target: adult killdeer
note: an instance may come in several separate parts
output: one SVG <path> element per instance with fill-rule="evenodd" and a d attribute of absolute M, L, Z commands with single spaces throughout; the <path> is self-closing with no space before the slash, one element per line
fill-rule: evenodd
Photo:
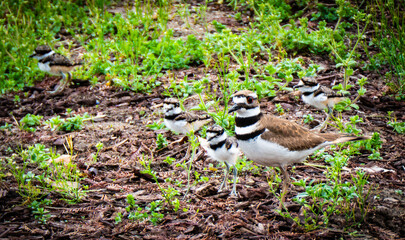
<path fill-rule="evenodd" d="M 230 166 L 233 166 L 233 186 L 232 190 L 230 194 L 236 196 L 237 196 L 236 188 L 237 170 L 235 166 L 237 160 L 241 153 L 238 148 L 238 145 L 235 138 L 229 137 L 222 127 L 217 125 L 213 125 L 208 127 L 206 131 L 207 136 L 207 140 L 200 138 L 199 140 L 202 146 L 207 152 L 210 157 L 218 161 L 225 163 L 226 167 L 226 173 L 222 182 L 219 188 L 218 192 L 221 192 L 223 187 L 227 188 L 226 187 L 228 176 L 230 170 Z"/>
<path fill-rule="evenodd" d="M 320 127 L 320 130 L 324 129 L 328 120 L 332 114 L 334 105 L 339 102 L 343 100 L 347 96 L 336 92 L 331 89 L 321 85 L 313 78 L 309 78 L 304 77 L 298 84 L 293 87 L 302 92 L 302 99 L 305 103 L 314 107 L 320 110 L 324 110 L 328 109 L 327 116 L 325 120 Z"/>
<path fill-rule="evenodd" d="M 236 123 L 235 131 L 239 146 L 245 156 L 259 164 L 267 166 L 279 167 L 284 177 L 280 206 L 282 207 L 287 191 L 289 179 L 287 170 L 287 166 L 294 163 L 302 162 L 308 156 L 317 150 L 332 144 L 343 143 L 343 142 L 369 139 L 368 137 L 358 136 L 352 136 L 336 133 L 315 133 L 295 123 L 269 115 L 264 115 L 260 109 L 257 96 L 254 92 L 246 90 L 235 93 L 233 97 L 234 104 L 229 111 L 229 113 L 236 111 L 235 123 Z"/>
<path fill-rule="evenodd" d="M 209 115 L 198 115 L 182 111 L 178 99 L 174 98 L 168 98 L 164 100 L 163 108 L 164 112 L 164 122 L 166 126 L 172 131 L 177 133 L 184 134 L 184 135 L 188 133 L 192 130 L 197 131 L 203 126 L 212 120 Z"/>
<path fill-rule="evenodd" d="M 39 45 L 35 50 L 35 52 L 28 57 L 34 58 L 38 60 L 38 65 L 39 69 L 50 74 L 55 75 L 62 76 L 61 82 L 55 90 L 50 92 L 51 94 L 55 94 L 59 93 L 64 90 L 64 89 L 69 83 L 71 79 L 71 75 L 70 71 L 75 67 L 82 64 L 80 63 L 74 63 L 65 56 L 54 52 L 48 45 Z"/>

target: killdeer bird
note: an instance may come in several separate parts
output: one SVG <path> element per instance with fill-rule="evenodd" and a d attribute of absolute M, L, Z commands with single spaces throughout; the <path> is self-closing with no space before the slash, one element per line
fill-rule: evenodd
<path fill-rule="evenodd" d="M 305 103 L 314 107 L 320 110 L 324 110 L 328 109 L 327 116 L 325 120 L 320 127 L 320 131 L 325 127 L 327 122 L 332 114 L 334 105 L 343 100 L 347 96 L 336 92 L 331 89 L 321 85 L 313 78 L 307 78 L 303 77 L 298 84 L 293 87 L 302 92 L 302 99 Z"/>
<path fill-rule="evenodd" d="M 184 135 L 188 133 L 192 130 L 197 131 L 203 126 L 212 120 L 209 115 L 198 115 L 182 111 L 178 99 L 174 98 L 169 98 L 164 100 L 163 108 L 164 112 L 164 122 L 166 126 L 172 131 L 180 134 L 184 134 Z"/>
<path fill-rule="evenodd" d="M 237 160 L 241 153 L 238 148 L 238 145 L 235 138 L 229 137 L 222 127 L 216 125 L 212 125 L 206 129 L 207 140 L 200 138 L 199 140 L 202 146 L 207 152 L 207 153 L 211 158 L 221 162 L 225 163 L 226 167 L 226 172 L 223 180 L 219 188 L 218 192 L 221 192 L 224 186 L 226 187 L 228 176 L 230 170 L 230 166 L 233 166 L 233 187 L 230 195 L 237 196 L 236 188 L 237 170 L 235 165 Z"/>
<path fill-rule="evenodd" d="M 370 138 L 361 136 L 351 136 L 338 133 L 315 133 L 293 122 L 275 117 L 270 115 L 265 115 L 261 112 L 257 96 L 254 92 L 244 90 L 234 94 L 233 99 L 234 104 L 229 111 L 229 113 L 236 112 L 235 124 L 236 123 L 235 129 L 236 137 L 238 141 L 239 147 L 245 155 L 248 158 L 259 164 L 266 166 L 279 167 L 284 177 L 280 205 L 280 210 L 283 205 L 289 182 L 289 176 L 287 170 L 288 165 L 304 161 L 307 157 L 315 151 L 329 145 L 351 141 L 364 140 Z"/>
<path fill-rule="evenodd" d="M 54 52 L 48 45 L 39 45 L 35 50 L 33 54 L 28 57 L 34 58 L 38 60 L 38 65 L 39 69 L 52 75 L 62 76 L 61 82 L 55 90 L 50 92 L 51 94 L 55 94 L 59 93 L 64 90 L 64 89 L 69 83 L 71 79 L 71 75 L 70 71 L 75 67 L 82 64 L 80 63 L 74 63 L 65 56 Z"/>

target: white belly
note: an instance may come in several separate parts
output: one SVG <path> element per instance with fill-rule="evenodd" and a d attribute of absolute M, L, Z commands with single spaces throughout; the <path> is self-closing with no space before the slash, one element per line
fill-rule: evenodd
<path fill-rule="evenodd" d="M 269 142 L 264 140 L 260 137 L 258 137 L 253 140 L 247 141 L 238 141 L 240 148 L 247 158 L 261 165 L 277 167 L 289 165 L 289 164 L 304 161 L 307 156 L 311 154 L 315 151 L 325 146 L 329 145 L 329 143 L 324 143 L 317 147 L 311 149 L 299 151 L 291 151 L 284 147 L 274 143 Z"/>
<path fill-rule="evenodd" d="M 328 97 L 323 94 L 319 94 L 318 96 L 314 97 L 314 94 L 312 94 L 307 96 L 303 95 L 302 94 L 302 98 L 305 103 L 314 107 L 318 109 L 322 110 L 328 107 L 326 105 L 325 103 Z"/>
<path fill-rule="evenodd" d="M 226 162 L 233 166 L 236 164 L 237 158 L 238 158 L 240 154 L 239 150 L 235 147 L 232 147 L 230 150 L 226 149 L 225 145 L 220 148 L 216 149 L 215 151 L 210 148 L 207 148 L 207 154 L 212 158 L 218 161 Z"/>
<path fill-rule="evenodd" d="M 49 65 L 49 62 L 45 64 L 40 62 L 38 62 L 38 66 L 40 70 L 46 72 L 50 74 L 52 74 L 51 71 L 51 69 Z"/>
<path fill-rule="evenodd" d="M 167 128 L 169 128 L 171 131 L 182 134 L 186 134 L 191 130 L 189 125 L 188 125 L 186 120 L 176 120 L 176 121 L 164 119 L 164 122 Z"/>

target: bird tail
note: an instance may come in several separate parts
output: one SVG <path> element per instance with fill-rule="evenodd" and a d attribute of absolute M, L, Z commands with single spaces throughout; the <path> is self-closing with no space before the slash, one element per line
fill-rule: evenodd
<path fill-rule="evenodd" d="M 338 143 L 342 143 L 346 142 L 366 140 L 371 139 L 371 137 L 367 136 L 355 136 L 345 135 L 341 137 L 340 137 L 333 141 L 334 144 Z"/>

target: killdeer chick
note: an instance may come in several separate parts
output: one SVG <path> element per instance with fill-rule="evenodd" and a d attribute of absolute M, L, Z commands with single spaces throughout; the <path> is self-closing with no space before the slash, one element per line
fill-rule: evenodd
<path fill-rule="evenodd" d="M 178 99 L 174 98 L 169 98 L 164 100 L 163 108 L 164 112 L 164 122 L 166 126 L 172 131 L 180 134 L 184 134 L 184 135 L 188 133 L 192 130 L 197 131 L 203 126 L 212 120 L 209 115 L 198 115 L 182 111 Z"/>
<path fill-rule="evenodd" d="M 233 187 L 230 195 L 237 196 L 236 188 L 237 170 L 235 165 L 237 160 L 241 153 L 238 148 L 238 145 L 235 138 L 229 137 L 222 127 L 217 125 L 213 125 L 206 129 L 207 140 L 200 138 L 200 142 L 202 146 L 207 152 L 207 153 L 211 158 L 221 162 L 225 163 L 226 167 L 226 172 L 223 180 L 219 188 L 218 192 L 221 192 L 224 186 L 226 187 L 228 176 L 230 170 L 230 166 L 233 166 Z"/>
<path fill-rule="evenodd" d="M 33 54 L 28 57 L 34 58 L 38 60 L 38 65 L 39 69 L 52 75 L 62 76 L 62 80 L 58 86 L 55 90 L 50 92 L 51 94 L 55 94 L 59 93 L 64 90 L 65 87 L 70 83 L 71 79 L 71 72 L 74 68 L 82 63 L 74 63 L 65 56 L 54 52 L 48 45 L 39 45 L 35 50 Z"/>
<path fill-rule="evenodd" d="M 164 122 L 167 128 L 168 128 L 173 132 L 185 135 L 193 130 L 197 131 L 203 126 L 212 120 L 209 115 L 198 115 L 182 111 L 180 104 L 178 99 L 174 98 L 169 98 L 164 100 L 163 106 L 164 114 Z M 189 157 L 191 149 L 190 144 L 187 149 L 185 157 L 179 162 L 181 162 Z M 172 145 L 176 143 L 181 142 L 187 137 L 185 136 L 179 140 L 170 144 Z"/>
<path fill-rule="evenodd" d="M 336 92 L 331 89 L 321 85 L 313 78 L 307 78 L 303 77 L 298 84 L 293 87 L 302 92 L 302 100 L 307 104 L 320 110 L 328 109 L 327 116 L 325 120 L 320 127 L 320 131 L 324 129 L 328 120 L 332 114 L 334 105 L 343 100 L 347 96 Z"/>
<path fill-rule="evenodd" d="M 236 123 L 235 129 L 236 137 L 238 141 L 239 147 L 246 157 L 259 164 L 266 166 L 279 167 L 284 177 L 280 206 L 280 210 L 283 205 L 289 184 L 289 176 L 287 170 L 288 165 L 304 161 L 307 157 L 315 151 L 329 145 L 351 141 L 364 140 L 370 138 L 361 136 L 351 136 L 338 133 L 319 133 L 313 132 L 293 122 L 270 115 L 265 115 L 261 112 L 257 96 L 254 92 L 244 90 L 236 93 L 233 97 L 234 104 L 228 113 L 236 112 L 235 124 Z"/>

